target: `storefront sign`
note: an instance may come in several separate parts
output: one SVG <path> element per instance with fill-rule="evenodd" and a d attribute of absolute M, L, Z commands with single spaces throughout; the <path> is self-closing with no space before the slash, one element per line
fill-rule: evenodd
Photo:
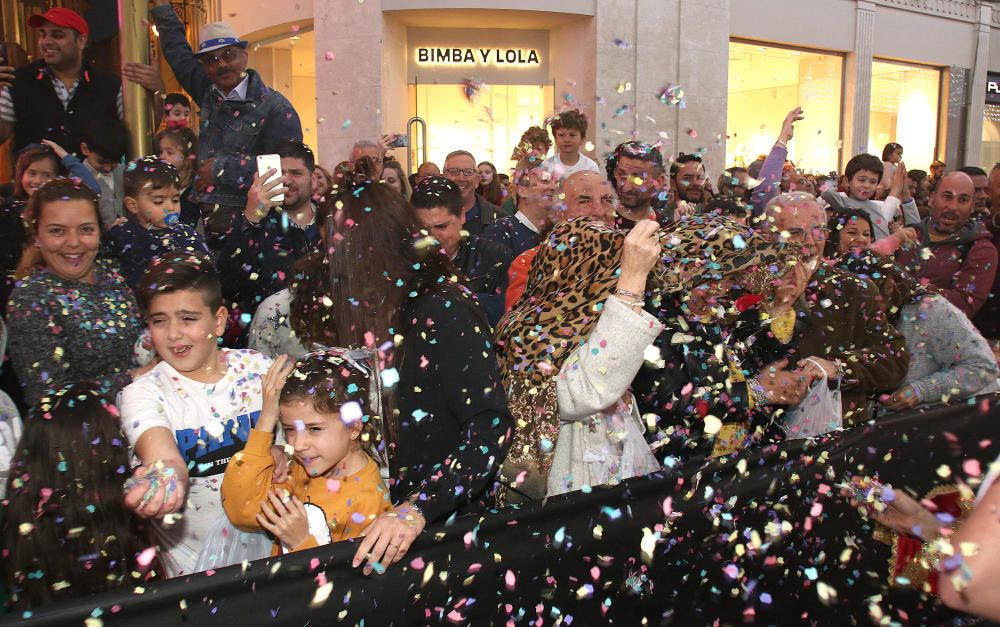
<path fill-rule="evenodd" d="M 417 48 L 417 64 L 433 64 L 437 63 L 463 65 L 484 65 L 497 64 L 519 65 L 539 64 L 539 56 L 537 50 L 507 49 L 459 48 Z"/>
<path fill-rule="evenodd" d="M 986 93 L 986 104 L 1000 105 L 1000 73 L 988 72 L 988 77 Z"/>
<path fill-rule="evenodd" d="M 475 79 L 490 84 L 550 84 L 548 55 L 549 33 L 543 30 L 409 28 L 407 33 L 409 83 L 452 83 L 459 84 L 468 79 Z"/>

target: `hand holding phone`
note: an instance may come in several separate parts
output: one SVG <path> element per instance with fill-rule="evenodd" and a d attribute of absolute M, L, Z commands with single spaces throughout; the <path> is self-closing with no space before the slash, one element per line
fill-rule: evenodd
<path fill-rule="evenodd" d="M 265 186 L 276 178 L 280 179 L 282 170 L 280 156 L 276 154 L 265 154 L 256 156 L 257 169 L 258 175 L 262 179 L 262 186 Z M 284 201 L 284 193 L 273 196 L 273 200 L 280 203 Z M 272 174 L 269 178 L 264 179 L 269 170 L 274 170 L 276 174 Z"/>

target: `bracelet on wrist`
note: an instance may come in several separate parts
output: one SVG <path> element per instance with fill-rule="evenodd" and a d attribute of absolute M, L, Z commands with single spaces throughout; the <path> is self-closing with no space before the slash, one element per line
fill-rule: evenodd
<path fill-rule="evenodd" d="M 645 296 L 644 294 L 618 288 L 614 294 L 621 296 L 635 300 L 644 300 Z"/>
<path fill-rule="evenodd" d="M 640 299 L 634 299 L 623 296 L 619 294 L 615 294 L 616 298 L 624 304 L 629 307 L 633 309 L 642 309 L 645 305 L 645 301 Z"/>
<path fill-rule="evenodd" d="M 780 146 L 782 148 L 787 149 L 787 143 L 784 141 L 780 139 L 776 141 L 774 145 L 776 146 Z"/>
<path fill-rule="evenodd" d="M 755 406 L 760 407 L 768 404 L 767 393 L 757 378 L 751 378 L 746 380 L 747 387 Z"/>

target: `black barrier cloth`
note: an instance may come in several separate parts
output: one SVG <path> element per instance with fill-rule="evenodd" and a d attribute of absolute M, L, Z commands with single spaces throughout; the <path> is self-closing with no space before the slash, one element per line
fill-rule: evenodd
<path fill-rule="evenodd" d="M 404 560 L 383 574 L 365 577 L 349 566 L 356 544 L 345 543 L 198 575 L 147 587 L 143 593 L 110 593 L 46 609 L 23 623 L 30 625 L 82 624 L 89 617 L 111 624 L 163 625 L 184 623 L 201 625 L 346 624 L 516 624 L 637 625 L 646 617 L 650 625 L 769 624 L 792 625 L 871 624 L 883 617 L 904 624 L 943 624 L 957 615 L 920 593 L 888 588 L 889 548 L 872 539 L 870 526 L 839 495 L 835 486 L 848 472 L 877 471 L 885 482 L 923 494 L 937 485 L 967 478 L 962 463 L 969 458 L 979 459 L 984 473 L 1000 450 L 1000 413 L 995 396 L 965 405 L 907 414 L 812 442 L 794 442 L 668 473 L 630 480 L 618 486 L 560 497 L 520 509 L 504 509 L 483 519 L 461 519 L 429 529 Z M 325 602 L 316 596 L 329 589 Z"/>

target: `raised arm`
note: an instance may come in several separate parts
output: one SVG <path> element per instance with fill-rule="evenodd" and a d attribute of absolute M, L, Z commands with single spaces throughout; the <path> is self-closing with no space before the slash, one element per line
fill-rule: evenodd
<path fill-rule="evenodd" d="M 198 102 L 213 84 L 188 43 L 185 32 L 185 27 L 174 12 L 169 0 L 155 0 L 155 7 L 150 11 L 159 33 L 159 39 L 163 53 L 181 86 Z"/>
<path fill-rule="evenodd" d="M 596 326 L 587 341 L 576 349 L 563 365 L 557 381 L 557 392 L 560 417 L 563 421 L 580 420 L 613 405 L 628 389 L 643 363 L 645 349 L 656 340 L 664 326 L 642 308 L 648 273 L 659 260 L 660 246 L 655 234 L 658 225 L 655 221 L 645 220 L 637 224 L 625 239 L 621 271 L 615 294 L 607 299 Z"/>
<path fill-rule="evenodd" d="M 784 165 L 787 159 L 787 143 L 794 137 L 794 123 L 804 118 L 802 107 L 797 107 L 786 115 L 777 140 L 762 166 L 760 174 L 761 183 L 754 189 L 751 195 L 751 202 L 755 216 L 759 216 L 768 202 L 780 193 L 780 183 Z"/>

